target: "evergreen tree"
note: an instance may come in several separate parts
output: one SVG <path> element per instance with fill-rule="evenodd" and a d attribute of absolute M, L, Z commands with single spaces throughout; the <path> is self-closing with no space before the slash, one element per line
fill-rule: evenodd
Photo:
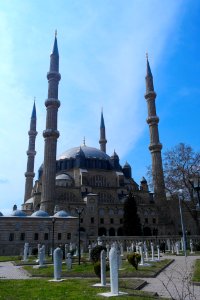
<path fill-rule="evenodd" d="M 140 219 L 137 213 L 137 207 L 135 198 L 132 192 L 130 192 L 128 197 L 127 198 L 124 203 L 124 216 L 123 229 L 124 235 L 131 236 L 140 236 L 142 232 L 141 230 L 141 226 Z"/>

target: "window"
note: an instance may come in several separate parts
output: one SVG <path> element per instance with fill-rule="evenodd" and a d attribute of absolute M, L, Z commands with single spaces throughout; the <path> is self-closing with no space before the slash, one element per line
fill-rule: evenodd
<path fill-rule="evenodd" d="M 104 218 L 100 218 L 100 224 L 104 224 Z"/>
<path fill-rule="evenodd" d="M 110 224 L 113 224 L 114 223 L 114 219 L 112 218 L 110 218 Z"/>
<path fill-rule="evenodd" d="M 120 224 L 123 224 L 123 218 L 120 218 Z"/>
<path fill-rule="evenodd" d="M 94 217 L 91 217 L 91 224 L 94 224 Z"/>
<path fill-rule="evenodd" d="M 23 241 L 25 240 L 25 233 L 21 233 L 20 236 L 20 240 Z"/>
<path fill-rule="evenodd" d="M 48 233 L 44 233 L 44 240 L 48 240 Z"/>
<path fill-rule="evenodd" d="M 62 234 L 60 233 L 58 233 L 58 240 L 62 240 L 61 239 Z"/>
<path fill-rule="evenodd" d="M 71 238 L 71 233 L 67 233 L 67 240 L 70 240 Z"/>
<path fill-rule="evenodd" d="M 153 218 L 153 224 L 156 224 L 156 218 Z"/>
<path fill-rule="evenodd" d="M 34 236 L 34 240 L 38 240 L 39 235 L 37 234 L 39 233 L 35 233 Z"/>
<path fill-rule="evenodd" d="M 148 218 L 145 218 L 145 223 L 148 224 Z"/>
<path fill-rule="evenodd" d="M 14 239 L 14 233 L 10 233 L 9 236 L 9 241 L 13 241 Z"/>

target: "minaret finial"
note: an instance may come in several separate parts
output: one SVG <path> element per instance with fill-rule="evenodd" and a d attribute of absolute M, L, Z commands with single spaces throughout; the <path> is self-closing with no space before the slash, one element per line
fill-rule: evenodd
<path fill-rule="evenodd" d="M 107 142 L 106 137 L 106 133 L 104 121 L 103 112 L 103 108 L 102 106 L 101 113 L 100 129 L 100 138 L 99 142 L 100 146 L 100 150 L 106 153 L 106 144 Z"/>
<path fill-rule="evenodd" d="M 148 52 L 146 52 L 146 58 L 148 61 Z"/>
<path fill-rule="evenodd" d="M 154 92 L 154 89 L 153 78 L 149 62 L 148 57 L 148 53 L 146 53 L 146 60 L 147 58 L 146 63 L 146 93 L 151 92 L 149 91 Z"/>
<path fill-rule="evenodd" d="M 85 146 L 85 137 L 84 135 L 83 142 L 83 146 Z"/>
<path fill-rule="evenodd" d="M 57 37 L 57 28 L 55 31 L 55 37 Z"/>

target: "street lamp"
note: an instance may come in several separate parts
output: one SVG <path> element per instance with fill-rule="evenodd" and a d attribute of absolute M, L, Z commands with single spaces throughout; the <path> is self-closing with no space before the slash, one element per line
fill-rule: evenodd
<path fill-rule="evenodd" d="M 186 237 L 184 224 L 183 219 L 182 211 L 181 200 L 183 200 L 183 190 L 181 189 L 180 188 L 178 192 L 179 206 L 180 213 L 181 223 L 182 230 L 183 240 L 183 248 L 185 257 L 187 256 L 186 249 Z"/>
<path fill-rule="evenodd" d="M 198 176 L 194 176 L 194 177 L 190 179 L 192 180 L 189 180 L 190 183 L 194 191 L 196 191 L 197 195 L 197 200 L 198 202 L 196 207 L 198 211 L 199 209 L 200 211 L 200 177 Z"/>
<path fill-rule="evenodd" d="M 78 260 L 80 266 L 81 255 L 80 246 L 80 218 L 82 213 L 84 209 L 85 208 L 77 208 L 75 209 L 77 214 L 78 214 L 79 223 L 78 232 Z"/>
<path fill-rule="evenodd" d="M 52 219 L 52 260 L 53 262 L 53 258 L 54 246 L 54 230 L 56 219 L 56 217 L 52 217 L 51 221 Z"/>

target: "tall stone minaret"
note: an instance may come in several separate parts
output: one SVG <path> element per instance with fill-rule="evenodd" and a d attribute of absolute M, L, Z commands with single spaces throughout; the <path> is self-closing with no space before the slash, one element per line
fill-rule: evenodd
<path fill-rule="evenodd" d="M 27 168 L 25 174 L 26 179 L 25 182 L 25 187 L 24 204 L 30 197 L 31 199 L 31 195 L 33 186 L 33 180 L 35 175 L 34 170 L 34 162 L 36 153 L 35 148 L 35 141 L 37 133 L 36 128 L 36 113 L 35 100 L 34 102 L 31 118 L 30 125 L 30 129 L 28 133 L 29 137 L 29 144 L 27 152 L 28 159 L 27 160 Z"/>
<path fill-rule="evenodd" d="M 152 172 L 154 191 L 154 198 L 156 202 L 159 202 L 166 199 L 164 179 L 161 153 L 162 145 L 159 140 L 159 134 L 158 127 L 159 119 L 157 115 L 156 114 L 156 107 L 155 102 L 156 94 L 154 91 L 153 78 L 150 67 L 148 59 L 148 55 L 147 57 L 147 73 L 145 78 L 146 80 L 146 88 L 145 99 L 147 100 L 148 114 L 147 123 L 149 124 L 150 138 L 150 142 L 149 149 L 151 153 L 152 159 Z"/>
<path fill-rule="evenodd" d="M 58 99 L 58 87 L 61 76 L 59 72 L 59 56 L 57 42 L 57 34 L 56 32 L 54 43 L 53 50 L 50 56 L 50 68 L 47 74 L 48 84 L 48 98 L 45 103 L 47 111 L 46 118 L 46 130 L 43 131 L 44 143 L 45 141 L 44 150 L 44 161 L 43 166 L 42 185 L 42 189 L 41 202 L 40 209 L 45 211 L 53 215 L 55 203 L 55 187 L 56 165 L 56 158 L 57 144 L 57 140 L 59 136 L 59 132 L 57 129 L 57 117 L 58 109 L 60 105 L 60 101 Z"/>
<path fill-rule="evenodd" d="M 106 153 L 106 142 L 107 144 L 106 135 L 105 125 L 104 122 L 103 111 L 102 109 L 101 114 L 100 130 L 100 138 L 99 142 L 100 146 L 100 150 Z"/>

